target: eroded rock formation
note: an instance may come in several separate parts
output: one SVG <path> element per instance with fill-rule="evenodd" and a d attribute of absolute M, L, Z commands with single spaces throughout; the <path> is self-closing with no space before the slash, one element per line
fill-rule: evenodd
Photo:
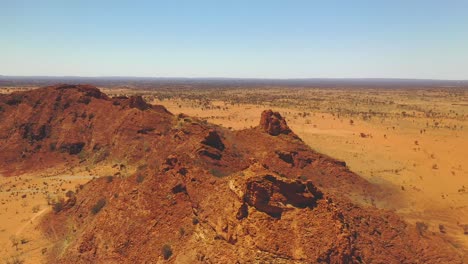
<path fill-rule="evenodd" d="M 269 134 L 273 136 L 277 136 L 281 134 L 290 135 L 297 137 L 291 130 L 288 126 L 286 121 L 281 115 L 279 112 L 274 112 L 271 110 L 265 110 L 261 115 L 260 124 L 260 128 Z"/>

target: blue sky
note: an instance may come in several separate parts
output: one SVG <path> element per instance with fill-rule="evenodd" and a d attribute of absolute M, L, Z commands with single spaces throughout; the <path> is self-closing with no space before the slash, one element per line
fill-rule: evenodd
<path fill-rule="evenodd" d="M 201 77 L 332 78 L 405 78 L 468 79 L 468 1 L 422 1 L 416 0 L 398 1 L 312 1 L 276 0 L 265 1 L 245 0 L 227 1 L 96 1 L 0 0 L 0 75 L 109 76 Z"/>

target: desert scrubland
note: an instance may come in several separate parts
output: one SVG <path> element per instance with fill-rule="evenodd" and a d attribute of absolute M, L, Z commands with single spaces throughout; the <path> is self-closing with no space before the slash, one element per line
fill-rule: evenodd
<path fill-rule="evenodd" d="M 257 126 L 262 110 L 272 109 L 281 113 L 286 119 L 290 128 L 308 145 L 316 151 L 346 162 L 349 169 L 375 184 L 388 187 L 391 191 L 382 196 L 355 202 L 393 210 L 408 222 L 430 232 L 437 233 L 444 237 L 456 248 L 463 252 L 468 250 L 468 90 L 453 87 L 404 89 L 398 88 L 304 88 L 298 87 L 238 88 L 156 89 L 132 87 L 98 87 L 110 96 L 122 96 L 141 95 L 148 103 L 165 106 L 173 114 L 181 113 L 235 130 L 240 130 Z M 0 178 L 0 255 L 5 256 L 1 260 L 11 264 L 15 261 L 38 262 L 51 246 L 36 227 L 42 215 L 54 210 L 53 201 L 66 196 L 68 191 L 74 190 L 94 177 L 120 174 L 129 176 L 133 170 L 123 171 L 107 165 L 97 165 L 92 167 L 85 165 L 67 169 L 58 169 Z M 17 91 L 19 87 L 8 87 L 0 90 L 3 94 Z M 36 87 L 27 87 L 20 90 L 34 89 Z"/>

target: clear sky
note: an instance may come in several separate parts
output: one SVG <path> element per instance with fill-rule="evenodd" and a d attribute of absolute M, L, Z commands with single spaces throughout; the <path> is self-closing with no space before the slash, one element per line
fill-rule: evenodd
<path fill-rule="evenodd" d="M 456 79 L 468 79 L 468 0 L 426 0 L 312 1 L 276 0 L 188 1 L 168 0 L 164 1 L 50 0 L 0 0 L 0 75 L 113 76 L 196 77 L 337 78 L 356 77 Z"/>

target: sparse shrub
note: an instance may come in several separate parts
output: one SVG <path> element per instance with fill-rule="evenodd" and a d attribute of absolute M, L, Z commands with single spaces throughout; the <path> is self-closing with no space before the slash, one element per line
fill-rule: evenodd
<path fill-rule="evenodd" d="M 173 254 L 172 249 L 168 244 L 164 244 L 166 245 L 163 245 L 162 249 L 162 253 L 165 260 L 168 260 L 172 255 Z"/>
<path fill-rule="evenodd" d="M 104 160 L 110 155 L 110 151 L 108 149 L 104 148 L 102 148 L 95 153 L 92 158 L 92 163 L 95 164 L 96 164 Z"/>
<path fill-rule="evenodd" d="M 183 237 L 185 234 L 185 229 L 182 227 L 180 227 L 179 232 L 180 237 Z"/>
<path fill-rule="evenodd" d="M 58 213 L 63 210 L 64 206 L 64 202 L 65 203 L 63 198 L 58 198 L 52 205 L 53 211 L 56 213 Z"/>
<path fill-rule="evenodd" d="M 192 224 L 194 224 L 195 225 L 199 223 L 199 219 L 197 217 L 193 217 L 192 220 Z"/>
<path fill-rule="evenodd" d="M 106 200 L 105 198 L 101 198 L 101 199 L 97 201 L 97 202 L 91 209 L 92 214 L 94 214 L 94 215 L 100 212 L 100 211 L 106 204 Z"/>
<path fill-rule="evenodd" d="M 18 251 L 19 239 L 15 236 L 14 235 L 9 238 L 11 243 L 12 243 L 12 247 L 14 247 L 16 251 Z"/>
<path fill-rule="evenodd" d="M 175 129 L 182 129 L 184 126 L 185 125 L 185 121 L 183 119 L 179 119 L 176 124 L 175 127 Z"/>
<path fill-rule="evenodd" d="M 468 224 L 464 224 L 466 225 L 462 225 L 463 230 L 464 234 L 464 235 L 468 235 Z"/>
<path fill-rule="evenodd" d="M 446 229 L 444 225 L 440 224 L 439 225 L 439 229 L 440 233 L 444 233 L 445 234 L 446 233 Z"/>
<path fill-rule="evenodd" d="M 55 151 L 56 149 L 57 142 L 52 142 L 54 143 L 50 143 L 49 148 L 50 151 Z"/>
<path fill-rule="evenodd" d="M 111 183 L 113 180 L 113 176 L 106 176 L 106 181 L 107 183 Z"/>
<path fill-rule="evenodd" d="M 151 149 L 151 148 L 146 141 L 143 145 L 143 149 L 145 152 L 149 152 Z"/>
<path fill-rule="evenodd" d="M 80 151 L 78 154 L 78 158 L 82 161 L 86 160 L 87 156 L 88 156 L 86 152 L 84 151 Z"/>
<path fill-rule="evenodd" d="M 416 222 L 416 228 L 419 234 L 420 235 L 422 236 L 428 229 L 428 225 L 426 223 L 422 222 Z"/>
<path fill-rule="evenodd" d="M 11 258 L 7 259 L 5 263 L 8 264 L 23 264 L 24 262 L 25 261 L 21 259 L 17 256 L 13 256 L 15 257 L 9 257 Z"/>
<path fill-rule="evenodd" d="M 40 205 L 37 205 L 33 207 L 32 210 L 33 213 L 38 213 L 40 210 Z"/>
<path fill-rule="evenodd" d="M 432 169 L 437 170 L 438 169 L 438 165 L 437 164 L 433 164 L 432 167 Z"/>
<path fill-rule="evenodd" d="M 137 183 L 142 183 L 143 182 L 145 178 L 142 174 L 138 174 L 136 178 Z"/>
<path fill-rule="evenodd" d="M 78 102 L 81 103 L 88 105 L 91 101 L 91 98 L 87 96 L 84 96 L 80 98 L 79 97 Z"/>

